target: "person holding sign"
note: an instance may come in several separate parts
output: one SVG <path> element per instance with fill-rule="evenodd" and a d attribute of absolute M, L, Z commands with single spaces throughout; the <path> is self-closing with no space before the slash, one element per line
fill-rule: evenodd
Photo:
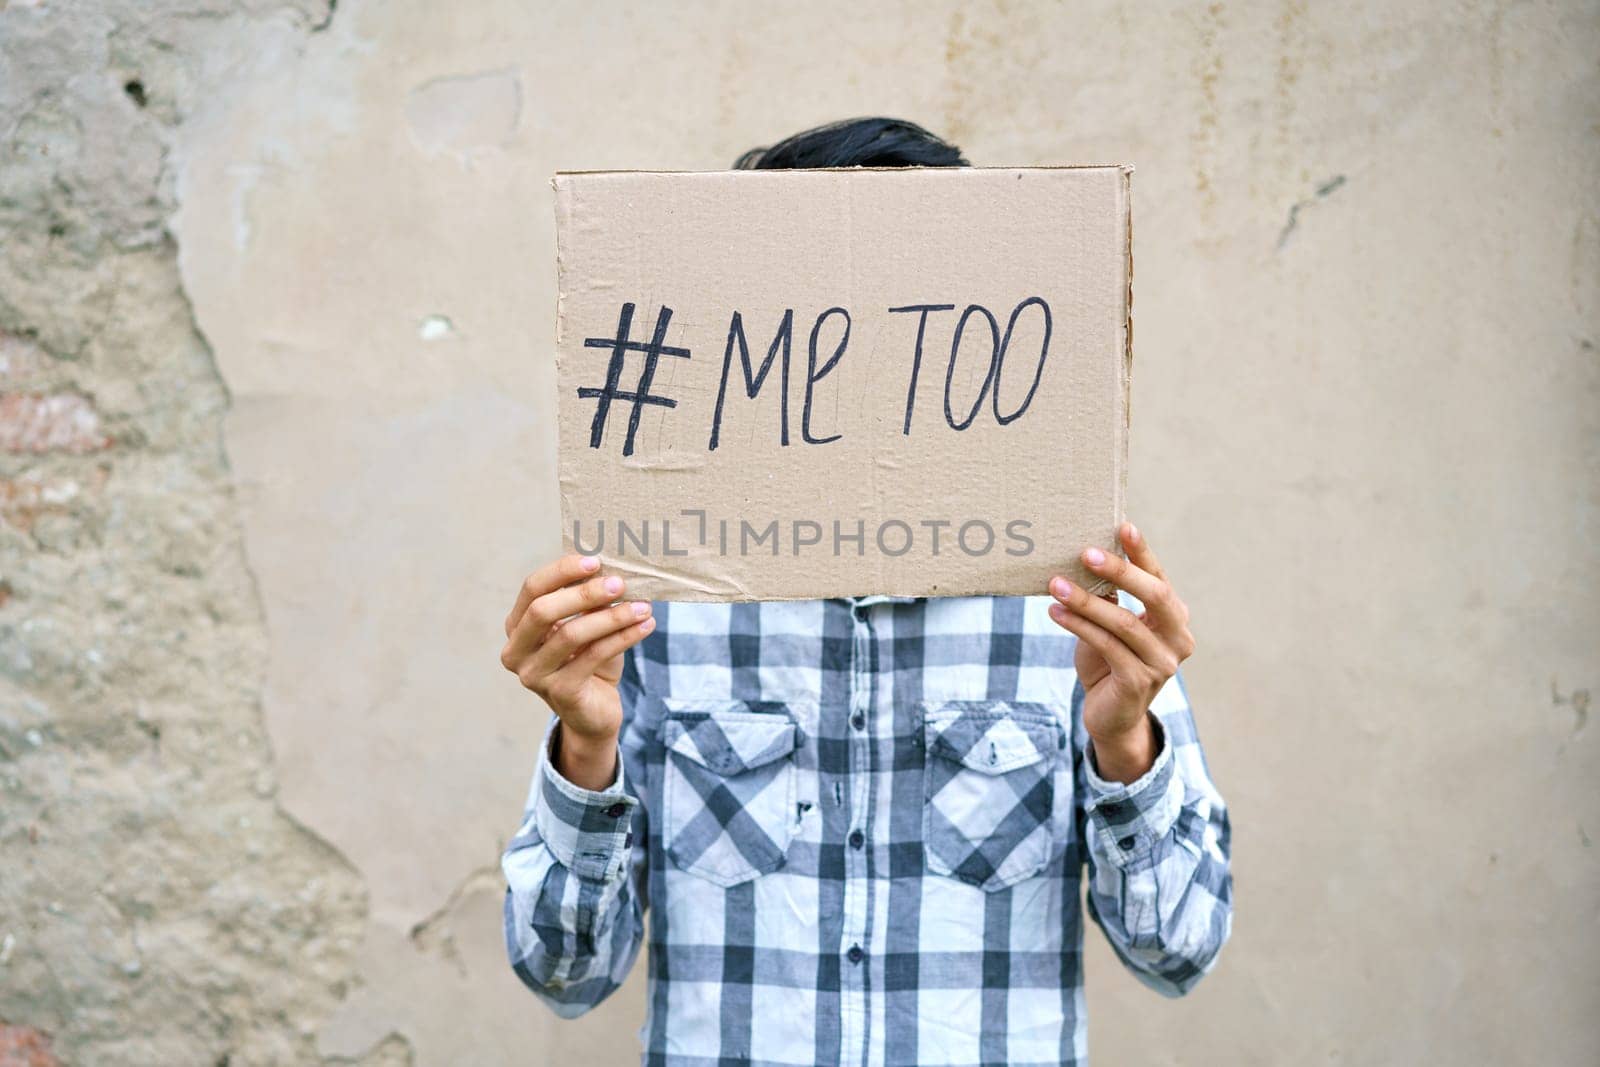
<path fill-rule="evenodd" d="M 1211 968 L 1231 929 L 1230 825 L 1223 800 L 1210 780 L 1178 669 L 1195 648 L 1187 609 L 1142 532 L 1127 523 L 1117 533 L 1122 555 L 1091 546 L 1080 555 L 1083 572 L 1125 594 L 1116 604 L 1059 575 L 1030 597 L 860 596 L 822 600 L 704 603 L 628 600 L 628 582 L 594 555 L 566 554 L 526 578 L 506 619 L 501 663 L 554 711 L 520 829 L 504 853 L 506 938 L 511 964 L 524 983 L 563 1018 L 584 1014 L 620 986 L 649 937 L 649 1011 L 641 1036 L 646 1064 L 1084 1064 L 1088 1053 L 1082 977 L 1083 901 L 1125 966 L 1159 993 L 1183 995 Z M 821 127 L 741 158 L 740 168 L 965 166 L 959 150 L 910 123 L 871 118 Z"/>

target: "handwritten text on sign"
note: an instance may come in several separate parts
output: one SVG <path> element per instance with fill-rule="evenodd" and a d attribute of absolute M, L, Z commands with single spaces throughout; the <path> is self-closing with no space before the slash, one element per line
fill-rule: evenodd
<path fill-rule="evenodd" d="M 996 315 L 981 304 L 969 304 L 955 320 L 945 367 L 943 415 L 950 429 L 963 432 L 975 422 L 987 397 L 997 424 L 1004 426 L 1021 417 L 1032 403 L 1049 358 L 1053 319 L 1048 302 L 1035 295 L 1018 303 L 1008 316 L 1003 333 Z M 661 306 L 648 341 L 633 339 L 636 305 L 631 302 L 622 305 L 613 337 L 585 337 L 584 347 L 609 350 L 604 385 L 579 387 L 578 397 L 596 402 L 589 435 L 589 448 L 601 448 L 614 401 L 629 405 L 622 455 L 632 456 L 642 414 L 647 406 L 675 409 L 678 400 L 654 391 L 660 358 L 692 359 L 691 349 L 665 344 L 674 309 Z M 707 450 L 717 450 L 736 351 L 742 374 L 742 386 L 746 399 L 757 398 L 776 364 L 779 371 L 779 440 L 784 447 L 790 444 L 789 400 L 796 311 L 789 307 L 782 315 L 759 367 L 754 365 L 743 314 L 735 309 L 731 315 L 714 410 L 709 428 Z M 834 306 L 818 313 L 809 331 L 799 433 L 804 444 L 821 445 L 842 439 L 842 432 L 819 437 L 811 432 L 814 391 L 847 354 L 853 317 L 847 308 Z M 1033 360 L 1031 384 L 1022 399 L 1009 411 L 1002 409 L 1000 379 L 1020 319 L 1029 312 L 1043 321 L 1039 351 L 1022 357 Z M 955 304 L 916 304 L 885 309 L 890 314 L 917 315 L 916 342 L 909 361 L 902 434 L 911 435 L 917 389 L 932 317 L 957 310 Z M 952 393 L 963 342 L 969 333 L 987 333 L 985 373 L 966 414 L 958 415 Z M 643 356 L 632 389 L 622 389 L 628 352 Z"/>
<path fill-rule="evenodd" d="M 1127 167 L 697 173 L 601 172 L 557 175 L 557 364 L 562 539 L 567 549 L 595 553 L 628 582 L 627 596 L 651 599 L 767 600 L 889 593 L 908 595 L 1037 594 L 1055 572 L 1092 586 L 1073 561 L 1086 543 L 1114 550 L 1126 461 L 1130 302 L 1128 168 Z"/>

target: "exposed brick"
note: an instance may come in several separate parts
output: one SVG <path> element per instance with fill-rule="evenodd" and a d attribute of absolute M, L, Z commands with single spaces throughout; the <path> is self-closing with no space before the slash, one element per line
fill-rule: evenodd
<path fill-rule="evenodd" d="M 245 559 L 237 500 L 220 439 L 227 395 L 183 287 L 176 233 L 181 152 L 191 116 L 215 117 L 221 134 L 238 104 L 308 58 L 313 27 L 327 24 L 331 0 L 183 0 L 179 3 L 0 0 L 0 392 L 0 1021 L 0 1064 L 298 1065 L 412 1063 L 400 1039 L 342 1056 L 320 1054 L 320 1030 L 355 983 L 368 906 L 361 874 L 335 849 L 283 813 L 262 719 L 262 602 Z M 117 858 L 83 879 L 83 856 Z M 94 943 L 83 952 L 63 948 L 80 931 Z M 274 165 L 249 146 L 240 161 Z"/>
<path fill-rule="evenodd" d="M 36 476 L 26 476 L 16 479 L 0 479 L 0 520 L 24 532 L 30 531 L 39 516 L 64 513 L 86 492 L 96 493 L 106 484 L 110 469 L 103 465 L 81 480 L 62 477 L 40 478 Z"/>
<path fill-rule="evenodd" d="M 0 450 L 16 453 L 68 452 L 78 454 L 92 452 L 108 447 L 112 441 L 101 431 L 99 415 L 87 397 L 71 393 L 44 394 L 22 393 L 0 394 Z"/>
<path fill-rule="evenodd" d="M 0 1067 L 59 1067 L 59 1061 L 51 1051 L 49 1037 L 37 1028 L 0 1022 Z"/>

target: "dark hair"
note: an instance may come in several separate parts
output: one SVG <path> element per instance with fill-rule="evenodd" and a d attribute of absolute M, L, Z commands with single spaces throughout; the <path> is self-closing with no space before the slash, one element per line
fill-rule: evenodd
<path fill-rule="evenodd" d="M 766 148 L 754 148 L 744 153 L 734 164 L 735 169 L 807 169 L 841 167 L 953 167 L 969 165 L 958 148 L 913 122 L 880 117 L 843 120 L 801 132 Z"/>

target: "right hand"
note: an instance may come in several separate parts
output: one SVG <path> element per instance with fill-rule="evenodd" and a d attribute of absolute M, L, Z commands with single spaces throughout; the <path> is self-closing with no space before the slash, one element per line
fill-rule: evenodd
<path fill-rule="evenodd" d="M 527 577 L 505 622 L 506 641 L 500 663 L 546 702 L 562 723 L 561 763 L 586 762 L 585 754 L 604 755 L 609 768 L 614 761 L 615 743 L 621 727 L 622 711 L 617 685 L 622 669 L 622 654 L 655 629 L 649 601 L 617 602 L 625 587 L 621 577 L 600 575 L 598 559 L 571 554 L 556 560 Z"/>

